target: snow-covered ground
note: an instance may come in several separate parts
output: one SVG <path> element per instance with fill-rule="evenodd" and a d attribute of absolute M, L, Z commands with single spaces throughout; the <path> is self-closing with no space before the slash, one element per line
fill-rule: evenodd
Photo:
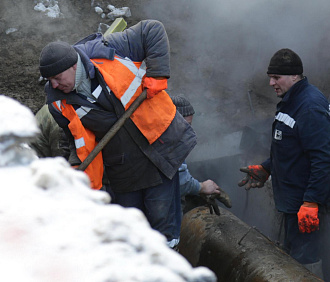
<path fill-rule="evenodd" d="M 30 149 L 22 144 L 35 136 L 38 130 L 33 114 L 29 109 L 11 98 L 0 95 L 0 116 L 1 120 L 0 131 L 0 180 L 2 191 L 0 199 L 0 281 L 48 282 L 119 281 L 216 281 L 215 274 L 205 267 L 193 268 L 181 255 L 167 247 L 165 237 L 152 229 L 143 214 L 139 210 L 132 208 L 124 208 L 110 203 L 110 197 L 106 192 L 90 190 L 88 177 L 82 172 L 72 169 L 62 157 L 55 158 L 37 159 Z"/>

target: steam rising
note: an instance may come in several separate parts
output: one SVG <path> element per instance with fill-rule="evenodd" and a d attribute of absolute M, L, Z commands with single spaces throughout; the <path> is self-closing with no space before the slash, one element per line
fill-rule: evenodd
<path fill-rule="evenodd" d="M 316 85 L 329 99 L 330 89 L 329 69 L 330 65 L 330 47 L 329 25 L 330 6 L 328 1 L 322 0 L 309 1 L 305 0 L 278 1 L 256 0 L 234 0 L 230 1 L 220 0 L 197 1 L 193 0 L 154 1 L 145 7 L 148 17 L 161 20 L 167 28 L 171 46 L 172 77 L 169 81 L 169 90 L 171 95 L 183 94 L 193 105 L 196 113 L 193 122 L 198 138 L 198 144 L 188 158 L 188 165 L 193 176 L 201 181 L 211 179 L 218 183 L 231 197 L 233 204 L 232 212 L 251 226 L 255 226 L 272 239 L 277 241 L 281 238 L 280 219 L 274 206 L 270 182 L 262 189 L 253 189 L 249 192 L 237 187 L 237 183 L 244 175 L 239 172 L 239 167 L 259 163 L 267 158 L 270 152 L 264 149 L 270 147 L 271 125 L 279 99 L 268 84 L 267 69 L 270 59 L 275 52 L 282 48 L 290 48 L 300 56 L 304 65 L 304 73 L 308 78 L 310 83 Z M 323 257 L 324 263 L 329 267 L 329 258 Z M 243 138 L 248 142 L 242 145 Z"/>
<path fill-rule="evenodd" d="M 200 137 L 210 133 L 210 127 L 218 136 L 220 132 L 230 132 L 250 123 L 255 119 L 264 119 L 274 116 L 275 105 L 279 101 L 272 89 L 268 85 L 266 71 L 271 56 L 278 50 L 282 48 L 291 48 L 300 55 L 304 64 L 304 72 L 311 83 L 319 87 L 328 98 L 330 85 L 327 80 L 330 66 L 330 58 L 328 32 L 330 23 L 328 19 L 330 12 L 329 3 L 324 0 L 308 1 L 294 0 L 290 1 L 240 0 L 227 1 L 221 0 L 193 1 L 154 1 L 145 7 L 148 17 L 160 19 L 170 31 L 169 35 L 172 51 L 172 76 L 170 80 L 170 92 L 181 92 L 188 97 L 196 109 L 198 114 L 206 119 L 195 118 L 194 125 Z M 248 98 L 248 90 L 252 90 L 251 95 L 252 105 L 255 111 L 254 117 Z M 210 135 L 207 139 L 215 137 Z M 209 125 L 206 129 L 205 122 Z M 218 120 L 213 124 L 214 119 Z"/>

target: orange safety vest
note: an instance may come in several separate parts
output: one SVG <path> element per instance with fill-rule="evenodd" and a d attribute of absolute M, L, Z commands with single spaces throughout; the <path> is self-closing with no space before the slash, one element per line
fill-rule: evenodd
<path fill-rule="evenodd" d="M 94 133 L 88 129 L 83 126 L 78 115 L 74 109 L 72 105 L 66 103 L 66 99 L 60 101 L 52 103 L 70 122 L 68 126 L 73 136 L 75 141 L 76 151 L 78 156 L 81 161 L 84 161 L 97 144 Z M 102 185 L 103 171 L 104 170 L 103 163 L 102 153 L 100 152 L 88 166 L 85 170 L 85 173 L 88 175 L 91 182 L 91 188 L 97 190 L 101 189 Z"/>
<path fill-rule="evenodd" d="M 143 91 L 142 84 L 142 80 L 146 72 L 144 63 L 138 62 L 134 62 L 127 58 L 120 58 L 115 56 L 114 60 L 102 59 L 94 59 L 90 61 L 99 69 L 106 83 L 114 94 L 121 102 L 126 110 Z M 168 94 L 163 90 L 152 98 L 144 100 L 143 102 L 130 117 L 142 134 L 146 137 L 150 144 L 154 142 L 162 135 L 172 122 L 176 113 L 176 108 Z"/>

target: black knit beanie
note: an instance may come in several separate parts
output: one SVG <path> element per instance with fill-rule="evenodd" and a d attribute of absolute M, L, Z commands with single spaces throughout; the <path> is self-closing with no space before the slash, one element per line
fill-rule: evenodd
<path fill-rule="evenodd" d="M 298 75 L 303 73 L 303 65 L 301 60 L 299 56 L 293 51 L 289 49 L 285 48 L 276 52 L 272 57 L 269 64 L 267 74 L 289 75 Z"/>
<path fill-rule="evenodd" d="M 187 99 L 181 96 L 173 96 L 175 97 L 171 97 L 174 104 L 179 112 L 183 117 L 190 116 L 194 114 L 195 114 L 194 108 L 193 107 Z"/>
<path fill-rule="evenodd" d="M 47 78 L 54 76 L 70 68 L 76 63 L 78 59 L 78 55 L 74 48 L 66 42 L 59 41 L 57 42 L 52 42 L 46 45 L 41 52 L 40 57 L 40 64 L 39 69 L 42 77 Z"/>

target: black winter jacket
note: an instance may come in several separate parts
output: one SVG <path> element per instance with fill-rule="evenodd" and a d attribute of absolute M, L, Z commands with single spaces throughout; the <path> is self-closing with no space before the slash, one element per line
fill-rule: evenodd
<path fill-rule="evenodd" d="M 92 91 L 100 84 L 103 90 L 96 101 L 92 103 L 84 96 L 74 91 L 68 94 L 52 88 L 49 82 L 45 87 L 50 111 L 60 126 L 66 131 L 71 142 L 73 139 L 67 127 L 69 121 L 64 117 L 50 104 L 55 101 L 65 99 L 68 104 L 72 104 L 75 109 L 84 106 L 91 109 L 81 120 L 84 126 L 94 132 L 99 141 L 124 112 L 123 106 L 111 91 L 109 92 L 102 76 L 89 59 L 100 58 L 113 59 L 114 54 L 129 58 L 134 61 L 141 61 L 145 60 L 147 68 L 147 76 L 161 76 L 170 77 L 169 60 L 169 46 L 164 27 L 159 21 L 146 20 L 120 33 L 110 34 L 106 39 L 100 34 L 91 35 L 74 45 L 82 60 L 88 75 L 92 82 Z M 191 127 L 178 112 L 171 124 L 158 140 L 151 145 L 129 118 L 125 125 L 105 147 L 102 152 L 105 167 L 113 192 L 125 192 L 134 191 L 154 186 L 162 183 L 160 173 L 171 179 L 175 174 L 184 160 L 196 144 L 196 135 Z"/>

